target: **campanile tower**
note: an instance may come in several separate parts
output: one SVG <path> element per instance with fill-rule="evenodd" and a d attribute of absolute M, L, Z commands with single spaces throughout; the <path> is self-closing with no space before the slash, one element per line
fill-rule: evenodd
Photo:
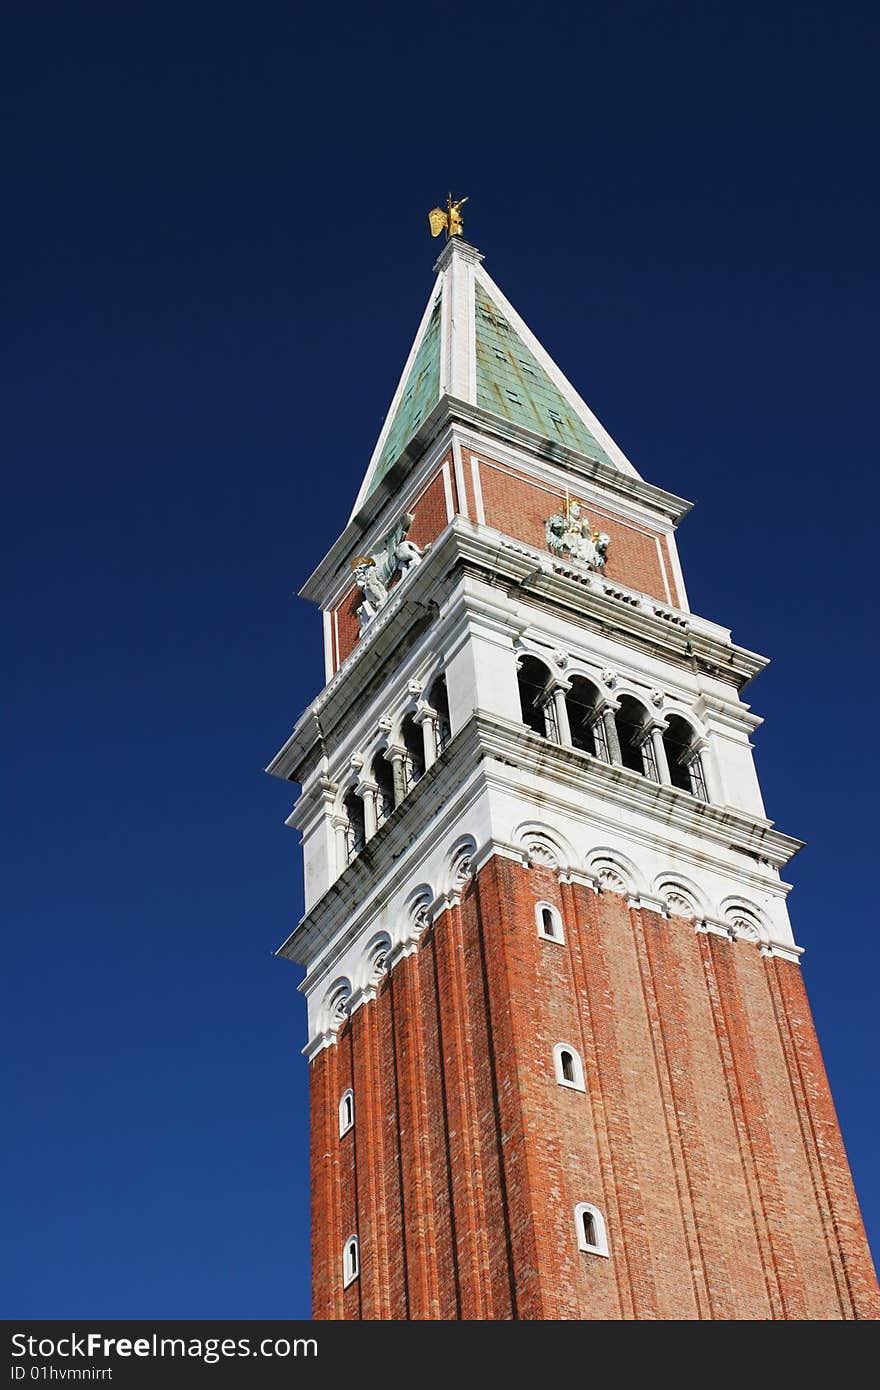
<path fill-rule="evenodd" d="M 689 608 L 674 533 L 689 503 L 643 480 L 484 270 L 481 253 L 454 234 L 438 259 L 434 287 L 348 524 L 301 592 L 323 610 L 326 683 L 268 769 L 303 788 L 290 821 L 303 835 L 306 914 L 278 953 L 305 966 L 310 1081 L 314 1315 L 319 1318 L 504 1319 L 842 1319 L 878 1317 L 878 1289 L 806 995 L 781 872 L 800 845 L 766 818 L 749 741 L 760 722 L 741 695 L 766 662 Z"/>

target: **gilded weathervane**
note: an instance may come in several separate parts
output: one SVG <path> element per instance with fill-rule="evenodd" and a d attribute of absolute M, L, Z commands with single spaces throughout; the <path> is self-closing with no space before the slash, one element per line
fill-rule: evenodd
<path fill-rule="evenodd" d="M 436 237 L 445 229 L 448 241 L 452 236 L 463 236 L 463 221 L 460 210 L 467 201 L 468 196 L 453 202 L 451 191 L 447 197 L 447 205 L 445 210 L 440 207 L 433 208 L 428 214 L 432 237 Z"/>

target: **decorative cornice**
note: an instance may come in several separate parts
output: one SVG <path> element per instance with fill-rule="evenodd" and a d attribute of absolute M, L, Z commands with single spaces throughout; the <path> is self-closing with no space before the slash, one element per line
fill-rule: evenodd
<path fill-rule="evenodd" d="M 758 948 L 761 956 L 772 959 L 777 957 L 798 965 L 804 949 L 794 944 L 767 940 L 755 942 L 738 934 L 730 924 L 711 917 L 697 917 L 694 921 L 694 931 L 699 934 L 712 934 L 720 937 L 731 946 Z M 399 963 L 417 951 L 424 928 L 390 947 L 386 960 L 387 973 L 392 973 Z M 496 855 L 522 861 L 527 857 L 513 847 L 490 840 L 474 859 L 474 873 Z M 301 1051 L 310 1062 L 325 1048 L 336 1045 L 343 1024 L 338 1029 L 328 1028 L 318 1031 Z M 637 911 L 648 911 L 666 921 L 670 915 L 663 900 L 642 894 L 628 896 L 628 906 Z M 377 998 L 378 982 L 374 981 L 353 990 L 348 1002 L 348 1017 Z M 593 891 L 601 892 L 601 885 L 592 876 L 569 871 L 559 873 L 560 881 L 582 883 Z M 451 891 L 435 901 L 430 910 L 430 918 L 459 903 L 459 894 Z M 305 990 L 308 982 L 304 981 L 300 988 Z M 320 988 L 320 979 L 314 982 Z"/>
<path fill-rule="evenodd" d="M 403 577 L 344 663 L 301 717 L 289 739 L 267 767 L 268 773 L 294 781 L 303 761 L 329 735 L 367 683 L 392 660 L 398 661 L 401 647 L 416 622 L 441 604 L 460 571 L 490 579 L 494 585 L 506 580 L 510 590 L 527 595 L 537 607 L 550 606 L 587 630 L 611 632 L 617 638 L 681 666 L 702 668 L 740 689 L 767 664 L 766 658 L 730 642 L 726 631 L 598 576 L 577 570 L 487 527 L 456 517 L 445 529 L 420 564 Z M 494 610 L 495 620 L 509 626 L 512 618 L 499 603 Z"/>
<path fill-rule="evenodd" d="M 661 846 L 668 840 L 678 854 L 688 852 L 680 837 L 689 834 L 701 840 L 700 860 L 722 874 L 731 873 L 723 852 L 733 849 L 754 856 L 757 852 L 777 866 L 787 863 L 803 843 L 776 830 L 770 821 L 702 801 L 681 790 L 656 783 L 624 767 L 608 764 L 579 750 L 547 742 L 523 726 L 478 712 L 461 728 L 439 758 L 288 937 L 275 954 L 307 966 L 332 944 L 335 957 L 358 935 L 375 910 L 376 896 L 386 900 L 415 874 L 425 846 L 419 831 L 429 824 L 436 839 L 462 824 L 468 808 L 488 784 L 522 790 L 521 773 L 525 770 L 551 779 L 572 794 L 565 812 L 590 820 L 586 794 L 625 813 L 636 812 L 643 820 L 643 830 L 630 821 L 625 829 L 628 837 Z M 524 863 L 525 849 L 493 841 L 475 852 L 472 868 L 477 869 L 495 852 Z M 744 866 L 737 872 L 743 883 L 784 896 L 788 885 L 768 881 Z M 568 874 L 584 874 L 581 865 L 560 865 Z M 434 902 L 432 912 L 439 911 L 454 888 Z"/>

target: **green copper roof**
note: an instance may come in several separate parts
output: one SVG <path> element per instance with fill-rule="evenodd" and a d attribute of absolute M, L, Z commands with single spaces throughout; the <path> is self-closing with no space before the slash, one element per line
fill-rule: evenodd
<path fill-rule="evenodd" d="M 402 396 L 369 485 L 369 491 L 373 490 L 394 462 L 425 419 L 438 402 L 440 377 L 440 328 L 441 296 L 438 295 L 428 325 L 406 382 Z"/>
<path fill-rule="evenodd" d="M 477 405 L 483 408 L 595 458 L 611 463 L 609 456 L 587 428 L 512 327 L 478 283 L 476 284 L 476 319 Z"/>

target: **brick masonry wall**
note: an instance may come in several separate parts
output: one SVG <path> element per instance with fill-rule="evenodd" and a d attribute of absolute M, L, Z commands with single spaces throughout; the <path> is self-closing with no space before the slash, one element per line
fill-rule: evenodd
<path fill-rule="evenodd" d="M 880 1317 L 877 1286 L 799 966 L 695 930 L 693 922 L 629 908 L 625 897 L 559 881 L 555 872 L 494 857 L 466 887 L 459 905 L 446 909 L 341 1032 L 338 1043 L 311 1062 L 314 1317 L 318 1318 L 623 1319 L 840 1319 Z M 583 1200 L 597 1205 L 607 1224 L 611 1259 L 578 1251 L 573 1208 Z M 583 1060 L 586 1093 L 557 1085 L 552 1050 L 560 1042 L 574 1046 Z M 538 937 L 533 908 L 542 899 L 558 906 L 566 928 L 564 945 Z M 360 1239 L 361 1277 L 342 1289 L 342 1243 L 356 1230 Z M 338 1102 L 349 1084 L 355 1091 L 355 1129 L 338 1138 Z"/>
<path fill-rule="evenodd" d="M 664 537 L 622 519 L 609 508 L 584 503 L 584 509 L 596 529 L 605 531 L 611 538 L 605 572 L 609 578 L 655 598 L 662 603 L 679 604 L 679 599 Z M 486 524 L 543 550 L 546 546 L 545 523 L 549 516 L 564 509 L 564 496 L 480 455 L 479 474 Z M 470 474 L 470 454 L 464 450 L 466 472 Z"/>
<path fill-rule="evenodd" d="M 605 509 L 585 507 L 594 525 L 611 535 L 606 572 L 609 578 L 664 602 L 680 603 L 666 537 L 635 526 Z M 564 503 L 559 495 L 500 465 L 492 464 L 481 455 L 477 462 L 486 522 L 504 533 L 544 550 L 546 545 L 545 520 Z M 437 538 L 448 523 L 448 515 L 442 468 L 449 467 L 454 511 L 464 512 L 450 455 L 441 465 L 411 507 L 415 518 L 409 537 L 422 548 Z M 333 670 L 337 669 L 356 646 L 359 634 L 357 611 L 362 597 L 355 584 L 351 585 L 334 611 Z M 467 516 L 472 520 L 477 520 L 471 452 L 462 449 L 462 469 Z"/>

